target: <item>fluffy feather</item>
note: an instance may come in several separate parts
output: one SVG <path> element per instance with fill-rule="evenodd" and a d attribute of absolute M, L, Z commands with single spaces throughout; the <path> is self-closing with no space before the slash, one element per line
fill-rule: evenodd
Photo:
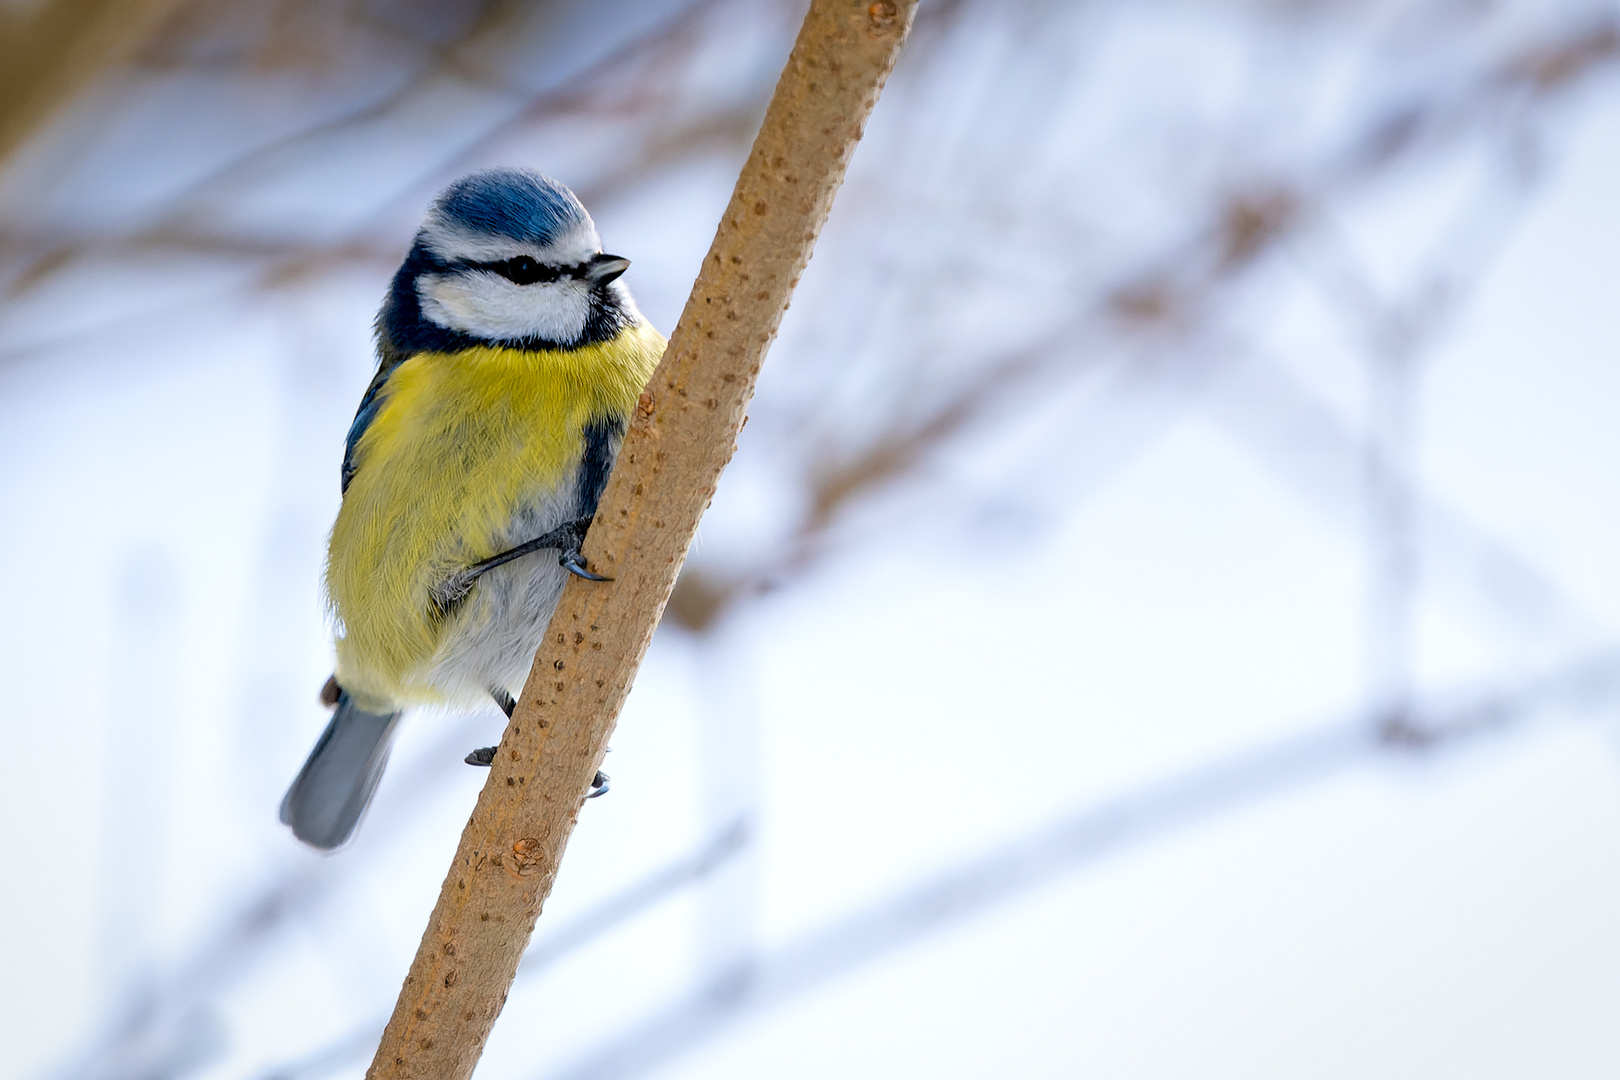
<path fill-rule="evenodd" d="M 518 690 L 562 589 L 564 571 L 547 552 L 537 552 L 488 571 L 446 612 L 434 604 L 435 587 L 467 567 L 592 513 L 634 404 L 664 349 L 664 339 L 641 318 L 627 289 L 609 275 L 624 270 L 622 259 L 591 264 L 605 273 L 577 276 L 573 269 L 602 251 L 591 217 L 567 188 L 531 170 L 506 168 L 478 172 L 454 183 L 435 201 L 394 279 L 377 320 L 379 365 L 344 442 L 343 501 L 329 541 L 326 588 L 337 626 L 336 714 L 283 801 L 282 818 L 304 842 L 327 850 L 347 842 L 374 791 L 402 708 L 415 702 L 472 706 L 487 702 L 492 689 Z M 525 256 L 557 273 L 518 272 L 511 260 Z"/>
<path fill-rule="evenodd" d="M 507 166 L 487 169 L 462 178 L 445 188 L 428 212 L 423 232 L 463 237 L 466 242 L 512 241 L 546 248 L 569 242 L 570 237 L 595 245 L 595 228 L 585 208 L 567 187 L 531 169 Z"/>
<path fill-rule="evenodd" d="M 442 326 L 481 338 L 501 340 L 531 338 L 568 343 L 581 338 L 591 313 L 591 286 L 584 281 L 568 277 L 555 282 L 519 285 L 493 272 L 460 269 L 442 274 L 424 274 L 418 279 L 417 290 L 423 316 Z"/>
<path fill-rule="evenodd" d="M 561 569 L 541 552 L 485 574 L 467 600 L 442 619 L 435 617 L 430 591 L 453 572 L 548 530 L 580 512 L 579 480 L 588 426 L 604 419 L 627 417 L 662 352 L 665 339 L 643 321 L 607 342 L 569 350 L 534 351 L 486 346 L 451 354 L 416 354 L 397 365 L 379 394 L 382 404 L 355 446 L 355 470 L 331 535 L 326 585 L 339 626 L 337 679 L 341 686 L 372 712 L 409 703 L 473 704 L 493 686 L 514 686 L 528 666 L 562 582 Z"/>

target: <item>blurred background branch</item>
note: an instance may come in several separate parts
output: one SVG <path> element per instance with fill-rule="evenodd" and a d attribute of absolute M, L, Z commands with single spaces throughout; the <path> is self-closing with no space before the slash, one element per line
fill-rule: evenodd
<path fill-rule="evenodd" d="M 1608 1074 L 1606 1012 L 1620 999 L 1607 959 L 1616 771 L 1600 719 L 1613 715 L 1618 612 L 1613 359 L 1620 8 L 1600 0 L 1152 1 L 927 2 L 799 295 L 608 761 L 615 792 L 592 806 L 509 1009 L 520 1035 L 493 1043 L 481 1075 L 781 1075 L 989 1075 L 972 1032 L 1026 1074 L 1301 1076 L 1328 1054 L 1369 1076 Z M 329 665 L 318 582 L 343 435 L 370 370 L 369 320 L 427 200 L 454 175 L 497 161 L 534 164 L 582 194 L 655 324 L 670 330 L 803 9 L 727 0 L 219 4 L 18 0 L 0 8 L 0 476 L 10 565 L 53 569 L 15 582 L 3 794 L 11 865 L 69 862 L 56 898 L 0 891 L 0 907 L 51 945 L 17 944 L 6 1074 L 71 1077 L 314 1077 L 358 1072 L 480 779 L 458 761 L 500 729 L 497 715 L 414 717 L 356 847 L 324 862 L 294 848 L 274 823 L 274 802 L 322 720 L 313 695 Z M 48 775 L 68 722 L 101 801 L 64 806 Z M 1383 793 L 1321 824 L 1347 778 L 1383 769 L 1422 796 Z M 119 662 L 158 673 L 134 702 L 87 675 Z M 1156 858 L 1175 869 L 1133 905 L 1104 902 Z M 1250 951 L 1224 969 L 1200 943 L 1230 940 Z M 848 819 L 826 813 L 826 791 L 856 790 Z M 1384 907 L 1354 900 L 1394 873 Z M 1223 889 L 1248 899 L 1199 923 Z M 988 654 L 1000 658 L 993 684 L 967 677 Z M 1435 1000 L 1480 1019 L 1447 1029 Z M 1188 851 L 1228 843 L 1214 870 Z M 1222 987 L 1189 1006 L 1174 987 Z M 1469 814 L 1432 809 L 1469 791 Z M 1276 839 L 1309 819 L 1309 842 Z"/>
<path fill-rule="evenodd" d="M 0 15 L 0 164 L 90 85 L 120 68 L 160 31 L 163 23 L 180 5 L 182 0 L 53 0 L 47 3 L 8 6 Z"/>

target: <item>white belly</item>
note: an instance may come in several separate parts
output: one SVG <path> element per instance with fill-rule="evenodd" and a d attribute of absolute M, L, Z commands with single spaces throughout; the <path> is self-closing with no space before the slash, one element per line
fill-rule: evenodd
<path fill-rule="evenodd" d="M 435 688 L 451 705 L 470 707 L 489 702 L 491 688 L 501 687 L 516 697 L 527 677 L 534 656 L 561 593 L 568 572 L 558 564 L 559 551 L 544 548 L 482 574 L 466 598 L 451 615 L 439 647 L 428 666 L 424 681 Z M 513 519 L 502 538 L 501 551 L 533 539 L 577 517 L 577 486 L 569 481 L 552 494 L 538 497 Z"/>

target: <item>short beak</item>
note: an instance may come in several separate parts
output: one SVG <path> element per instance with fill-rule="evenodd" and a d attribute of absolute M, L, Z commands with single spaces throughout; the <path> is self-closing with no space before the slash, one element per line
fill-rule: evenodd
<path fill-rule="evenodd" d="M 600 253 L 592 257 L 585 274 L 586 278 L 594 285 L 607 285 L 625 272 L 630 264 L 630 260 L 614 255 Z"/>

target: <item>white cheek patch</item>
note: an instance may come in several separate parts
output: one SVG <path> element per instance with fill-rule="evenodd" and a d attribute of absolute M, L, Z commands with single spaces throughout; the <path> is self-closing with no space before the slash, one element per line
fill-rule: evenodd
<path fill-rule="evenodd" d="M 480 338 L 501 339 L 538 338 L 562 343 L 576 340 L 583 333 L 591 310 L 587 283 L 567 277 L 556 282 L 519 285 L 489 271 L 471 271 L 446 275 L 428 274 L 418 278 L 417 291 L 423 315 L 438 325 Z"/>

